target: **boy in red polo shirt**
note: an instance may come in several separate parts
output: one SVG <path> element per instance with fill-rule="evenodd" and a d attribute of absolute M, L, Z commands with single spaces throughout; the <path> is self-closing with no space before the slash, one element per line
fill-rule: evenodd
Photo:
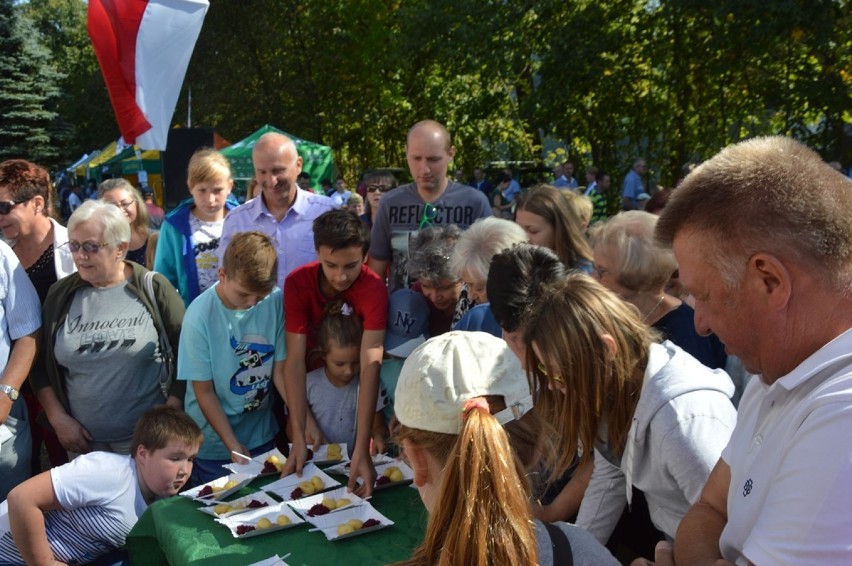
<path fill-rule="evenodd" d="M 338 209 L 327 212 L 316 219 L 313 224 L 314 242 L 319 260 L 299 267 L 286 277 L 284 299 L 287 360 L 285 364 L 284 387 L 289 414 L 293 447 L 282 474 L 301 471 L 307 456 L 308 443 L 317 445 L 325 441 L 306 405 L 306 372 L 322 365 L 322 359 L 312 360 L 310 354 L 316 348 L 315 335 L 320 322 L 325 314 L 325 306 L 331 301 L 346 301 L 363 321 L 363 333 L 360 351 L 360 385 L 355 445 L 352 449 L 351 470 L 349 487 L 363 497 L 371 494 L 376 475 L 370 455 L 371 430 L 379 386 L 379 376 L 387 317 L 388 295 L 384 282 L 364 264 L 369 246 L 369 232 L 365 224 L 349 210 Z M 362 482 L 359 488 L 355 482 L 360 478 Z"/>

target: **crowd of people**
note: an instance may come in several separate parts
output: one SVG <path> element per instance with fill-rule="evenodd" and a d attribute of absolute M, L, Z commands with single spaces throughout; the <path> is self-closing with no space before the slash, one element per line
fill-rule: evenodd
<path fill-rule="evenodd" d="M 556 166 L 551 184 L 523 187 L 506 170 L 491 183 L 479 168 L 469 184 L 447 173 L 455 151 L 445 126 L 427 119 L 409 129 L 405 149 L 412 182 L 400 186 L 390 172 L 367 173 L 354 191 L 340 178 L 322 194 L 312 191 L 294 142 L 284 134 L 266 133 L 253 148 L 255 196 L 238 205 L 227 160 L 214 149 L 198 150 L 187 165 L 190 197 L 162 217 L 125 179 L 104 180 L 92 199 L 75 204 L 65 227 L 58 221 L 48 172 L 25 159 L 0 162 L 0 345 L 0 564 L 121 562 L 124 538 L 150 502 L 224 475 L 221 466 L 292 443 L 281 474 L 302 473 L 310 450 L 328 442 L 347 443 L 351 456 L 350 490 L 367 498 L 377 477 L 371 454 L 398 451 L 409 464 L 429 518 L 423 542 L 405 564 L 846 564 L 852 561 L 852 441 L 846 431 L 852 421 L 852 183 L 800 143 L 781 137 L 758 138 L 730 146 L 689 173 L 680 185 L 654 200 L 644 187 L 645 161 L 637 158 L 623 183 L 622 212 L 609 216 L 610 176 L 590 167 L 581 186 L 570 161 Z M 80 531 L 69 541 L 68 524 L 88 525 Z M 50 467 L 42 472 L 42 444 Z"/>

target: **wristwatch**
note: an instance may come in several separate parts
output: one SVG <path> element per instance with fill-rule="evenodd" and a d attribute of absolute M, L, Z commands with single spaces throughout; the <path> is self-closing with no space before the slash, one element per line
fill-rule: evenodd
<path fill-rule="evenodd" d="M 4 384 L 0 384 L 0 390 L 8 396 L 13 402 L 17 400 L 19 395 L 19 391 L 13 387 L 9 385 Z"/>

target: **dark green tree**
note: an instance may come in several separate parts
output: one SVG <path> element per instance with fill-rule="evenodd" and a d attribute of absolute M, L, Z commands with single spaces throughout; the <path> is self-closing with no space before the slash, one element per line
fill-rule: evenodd
<path fill-rule="evenodd" d="M 12 0 L 0 0 L 0 117 L 0 159 L 15 158 L 24 158 L 52 166 L 58 153 L 53 141 L 56 112 L 56 104 L 59 93 L 58 83 L 62 76 L 52 65 L 49 51 L 42 46 L 31 21 Z"/>

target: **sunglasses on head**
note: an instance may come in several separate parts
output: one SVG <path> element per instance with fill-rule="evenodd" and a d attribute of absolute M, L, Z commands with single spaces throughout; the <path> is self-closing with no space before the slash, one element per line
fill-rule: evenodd
<path fill-rule="evenodd" d="M 94 254 L 99 253 L 100 249 L 108 245 L 108 242 L 103 242 L 99 243 L 88 241 L 81 243 L 70 239 L 67 243 L 69 250 L 73 253 L 78 253 L 81 249 L 88 254 Z"/>
<path fill-rule="evenodd" d="M 9 214 L 14 207 L 27 201 L 31 199 L 22 199 L 24 200 L 12 201 L 0 201 L 0 215 L 5 215 Z"/>

